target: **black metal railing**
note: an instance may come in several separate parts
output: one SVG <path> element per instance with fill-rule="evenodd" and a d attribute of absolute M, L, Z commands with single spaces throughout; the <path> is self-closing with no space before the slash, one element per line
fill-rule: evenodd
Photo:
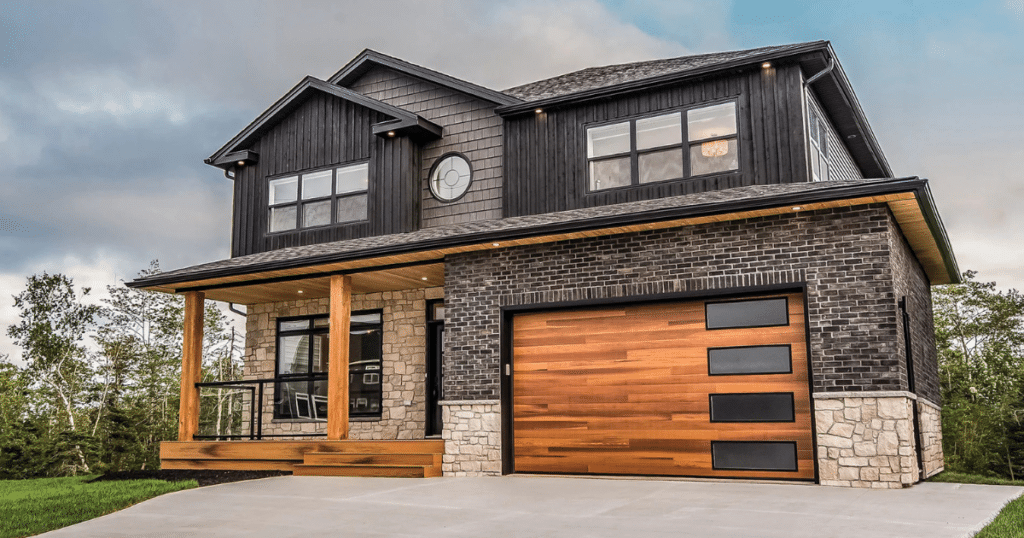
<path fill-rule="evenodd" d="M 202 408 L 202 388 L 235 391 L 244 397 L 237 407 L 232 403 L 228 405 L 228 425 L 249 424 L 248 433 L 214 433 L 193 435 L 193 440 L 261 440 L 265 438 L 308 437 L 324 437 L 327 433 L 310 433 L 300 432 L 285 434 L 263 434 L 263 426 L 264 404 L 267 384 L 283 384 L 301 382 L 314 382 L 325 381 L 329 378 L 326 373 L 303 376 L 294 376 L 266 379 L 205 382 L 195 383 L 200 393 L 200 429 L 203 429 L 202 418 L 209 418 L 209 409 L 205 415 Z M 248 418 L 245 412 L 244 398 L 247 394 L 249 399 Z M 221 406 L 224 402 L 218 401 L 216 405 Z M 224 418 L 222 413 L 219 420 Z"/>

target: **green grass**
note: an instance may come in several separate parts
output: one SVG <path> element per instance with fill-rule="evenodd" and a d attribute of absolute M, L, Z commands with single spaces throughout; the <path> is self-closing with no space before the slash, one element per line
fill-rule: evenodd
<path fill-rule="evenodd" d="M 977 534 L 974 538 L 1024 538 L 1024 495 L 1008 503 L 1001 511 L 993 522 L 988 525 Z M 936 476 L 928 479 L 929 481 L 971 484 L 1024 486 L 1024 480 L 1012 480 L 960 473 L 944 472 Z"/>
<path fill-rule="evenodd" d="M 157 480 L 135 480 L 86 483 L 91 477 L 69 477 L 21 480 L 0 480 L 0 538 L 11 538 L 29 536 L 64 527 L 110 513 L 159 495 L 170 492 L 197 487 L 196 481 L 168 482 Z"/>

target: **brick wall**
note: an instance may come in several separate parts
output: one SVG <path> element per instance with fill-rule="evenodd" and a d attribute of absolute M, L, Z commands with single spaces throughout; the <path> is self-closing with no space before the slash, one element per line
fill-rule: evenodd
<path fill-rule="evenodd" d="M 445 393 L 448 399 L 486 400 L 499 398 L 500 306 L 507 305 L 589 300 L 754 286 L 806 281 L 815 392 L 907 390 L 907 378 L 899 352 L 896 296 L 893 283 L 890 238 L 895 226 L 886 205 L 872 205 L 703 225 L 455 255 L 446 258 L 446 296 L 447 320 Z"/>
<path fill-rule="evenodd" d="M 924 270 L 913 254 L 903 234 L 897 231 L 889 236 L 896 297 L 907 297 L 907 308 L 910 318 L 911 338 L 915 380 L 915 392 L 932 403 L 941 404 L 941 391 L 939 385 L 938 368 L 930 285 Z M 906 361 L 906 350 L 901 319 L 898 335 L 898 351 L 901 361 Z"/>
<path fill-rule="evenodd" d="M 382 67 L 374 67 L 352 84 L 350 89 L 372 98 L 420 115 L 444 128 L 443 138 L 424 145 L 421 149 L 422 226 L 427 227 L 501 218 L 502 210 L 502 121 L 493 111 L 495 105 L 456 91 Z M 428 173 L 439 157 L 452 151 L 464 154 L 471 163 L 473 178 L 469 191 L 463 198 L 451 203 L 441 203 L 431 195 L 428 184 Z"/>

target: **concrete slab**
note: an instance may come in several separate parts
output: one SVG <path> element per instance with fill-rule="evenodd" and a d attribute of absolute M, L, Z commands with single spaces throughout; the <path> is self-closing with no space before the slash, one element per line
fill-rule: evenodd
<path fill-rule="evenodd" d="M 810 485 L 662 480 L 627 480 L 523 476 L 491 478 L 384 479 L 367 478 L 293 477 L 289 476 L 209 487 L 164 495 L 116 513 L 43 535 L 49 537 L 195 537 L 271 536 L 276 538 L 321 536 L 477 538 L 481 536 L 549 537 L 556 536 L 605 537 L 639 536 L 652 537 L 712 536 L 744 538 L 909 537 L 924 536 L 935 538 L 970 536 L 993 518 L 1006 503 L 1024 493 L 1024 488 L 927 483 L 903 490 L 861 490 Z"/>

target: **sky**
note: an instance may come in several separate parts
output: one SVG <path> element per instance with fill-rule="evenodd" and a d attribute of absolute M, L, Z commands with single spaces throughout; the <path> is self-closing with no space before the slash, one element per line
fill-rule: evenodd
<path fill-rule="evenodd" d="M 11 297 L 23 289 L 30 274 L 63 273 L 93 290 L 90 301 L 102 299 L 106 287 L 130 280 L 156 258 L 165 270 L 229 257 L 231 182 L 203 161 L 306 75 L 326 79 L 366 47 L 497 90 L 592 66 L 824 39 L 830 40 L 896 176 L 927 177 L 961 269 L 972 269 L 1001 288 L 1024 289 L 1024 143 L 1024 0 L 958 1 L 816 1 L 564 0 L 559 2 L 466 0 L 341 2 L 279 1 L 0 1 L 0 333 L 0 355 L 20 356 L 5 330 L 18 319 Z"/>

